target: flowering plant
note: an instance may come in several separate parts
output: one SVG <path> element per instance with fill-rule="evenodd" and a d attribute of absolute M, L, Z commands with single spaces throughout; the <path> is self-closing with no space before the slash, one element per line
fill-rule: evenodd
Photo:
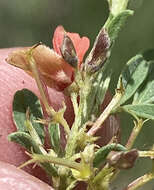
<path fill-rule="evenodd" d="M 110 10 L 110 14 L 105 24 L 101 29 L 88 56 L 84 60 L 84 56 L 88 49 L 90 44 L 87 37 L 80 38 L 78 34 L 66 32 L 62 26 L 58 26 L 55 31 L 53 39 L 53 50 L 40 43 L 33 46 L 12 52 L 7 59 L 8 63 L 22 69 L 35 79 L 41 96 L 40 101 L 36 95 L 27 89 L 16 92 L 13 103 L 13 119 L 18 131 L 9 135 L 9 140 L 20 144 L 27 149 L 30 160 L 25 163 L 20 167 L 33 163 L 40 165 L 50 177 L 52 181 L 52 185 L 54 189 L 65 190 L 77 189 L 83 181 L 84 185 L 84 189 L 91 190 L 108 190 L 113 179 L 121 170 L 126 170 L 134 166 L 136 159 L 143 157 L 147 157 L 151 158 L 153 166 L 150 172 L 140 177 L 126 187 L 125 190 L 132 190 L 136 189 L 154 178 L 154 164 L 153 162 L 154 152 L 153 148 L 147 151 L 141 151 L 137 149 L 132 149 L 134 143 L 144 123 L 150 119 L 154 120 L 154 91 L 152 87 L 154 82 L 152 74 L 154 69 L 153 65 L 154 59 L 152 50 L 138 54 L 128 61 L 119 78 L 115 94 L 107 106 L 105 105 L 102 112 L 102 105 L 106 95 L 109 96 L 108 89 L 112 73 L 108 65 L 112 48 L 121 28 L 124 24 L 129 16 L 133 15 L 133 11 L 127 9 L 128 0 L 108 0 Z M 59 91 L 63 91 L 71 99 L 74 112 L 74 120 L 72 124 L 67 121 L 64 116 L 66 110 L 66 106 L 64 102 L 62 107 L 58 110 L 53 109 L 50 102 L 48 88 L 54 88 Z M 120 129 L 117 117 L 114 115 L 120 112 L 126 112 L 134 117 L 134 127 L 126 145 L 120 144 Z M 107 118 L 113 121 L 114 124 L 103 125 Z M 45 146 L 48 141 L 49 147 Z M 47 139 L 47 133 L 50 138 Z"/>

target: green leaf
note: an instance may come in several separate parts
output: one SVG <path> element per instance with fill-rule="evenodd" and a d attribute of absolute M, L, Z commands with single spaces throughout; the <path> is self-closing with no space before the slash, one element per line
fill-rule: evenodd
<path fill-rule="evenodd" d="M 111 78 L 111 76 L 112 72 L 107 70 L 108 69 L 103 70 L 106 72 L 101 72 L 98 74 L 96 87 L 97 91 L 96 90 L 95 100 L 93 108 L 93 113 L 96 117 L 97 116 L 99 115 L 101 110 L 100 111 L 101 106 L 100 106 L 102 103 L 105 97 L 107 90 L 108 90 Z M 95 86 L 95 83 L 94 84 Z"/>
<path fill-rule="evenodd" d="M 83 91 L 84 95 L 87 89 L 87 93 L 88 92 L 85 97 L 85 108 L 83 111 L 83 115 L 85 115 L 85 122 L 88 122 L 86 121 L 91 120 L 91 116 L 93 115 L 97 117 L 100 113 L 100 107 L 104 99 L 107 89 L 108 89 L 111 77 L 111 70 L 110 72 L 107 68 L 107 61 L 104 66 L 97 74 L 93 79 L 91 82 L 89 78 L 87 81 L 89 82 L 90 81 L 91 83 L 90 85 L 85 83 L 85 84 Z M 90 101 L 90 105 L 89 103 Z"/>
<path fill-rule="evenodd" d="M 133 104 L 140 104 L 144 103 L 145 104 L 149 104 L 154 102 L 154 73 L 153 75 L 154 71 L 154 69 L 151 73 L 150 72 L 146 81 L 143 85 L 136 93 L 134 96 Z"/>
<path fill-rule="evenodd" d="M 52 146 L 53 150 L 58 154 L 56 155 L 60 155 L 61 151 L 60 138 L 60 131 L 59 124 L 57 123 L 55 124 L 51 123 L 48 128 L 50 137 L 50 139 Z"/>
<path fill-rule="evenodd" d="M 32 151 L 32 150 L 37 153 L 41 153 L 41 152 L 37 144 L 36 143 L 28 133 L 22 132 L 13 132 L 15 133 L 11 133 L 9 136 L 8 134 L 8 140 L 14 142 L 18 143 L 19 144 L 22 146 L 26 149 L 30 151 Z"/>
<path fill-rule="evenodd" d="M 112 19 L 107 27 L 108 33 L 110 38 L 113 43 L 118 36 L 118 34 L 122 27 L 125 23 L 128 17 L 132 15 L 133 15 L 133 11 L 129 10 L 125 10 L 123 11 L 116 16 Z"/>
<path fill-rule="evenodd" d="M 115 151 L 126 151 L 127 149 L 123 146 L 120 144 L 112 143 L 114 144 L 109 144 L 100 148 L 95 154 L 95 157 L 93 161 L 93 166 L 98 168 L 98 167 L 102 165 L 106 159 L 106 158 L 109 153 L 110 152 L 114 150 Z"/>
<path fill-rule="evenodd" d="M 42 142 L 44 142 L 44 128 L 42 124 L 38 123 L 34 122 L 40 118 L 43 118 L 42 108 L 41 107 L 40 102 L 37 96 L 33 93 L 27 89 L 23 89 L 21 90 L 16 92 L 14 96 L 13 105 L 13 119 L 15 123 L 18 130 L 19 131 L 27 132 L 27 130 L 25 126 L 26 114 L 27 109 L 29 108 L 30 114 L 30 119 Z"/>
<path fill-rule="evenodd" d="M 39 147 L 29 134 L 24 132 L 15 132 L 9 135 L 8 136 L 8 140 L 19 144 L 29 151 L 33 153 L 35 153 L 42 154 L 40 149 Z M 43 163 L 39 165 L 46 171 L 48 175 L 52 177 L 52 175 L 55 176 L 57 176 L 57 171 L 55 167 L 48 163 Z"/>
<path fill-rule="evenodd" d="M 126 65 L 121 74 L 119 80 L 117 89 L 120 85 L 120 81 L 122 78 L 122 82 L 124 89 L 124 94 L 120 102 L 120 104 L 122 104 L 128 100 L 128 99 L 132 97 L 132 96 L 143 82 L 147 76 L 149 71 L 149 66 L 150 66 L 149 62 L 148 62 L 144 59 L 143 55 L 139 54 L 138 54 L 130 60 L 129 61 Z"/>
<path fill-rule="evenodd" d="M 149 62 L 151 63 L 149 69 L 148 77 L 147 78 L 143 84 L 137 91 L 134 96 L 133 104 L 146 104 L 153 103 L 154 101 L 154 61 L 153 61 Z M 149 50 L 151 51 L 146 51 L 144 54 L 144 58 L 148 60 L 149 61 L 153 59 L 154 60 L 154 50 Z"/>
<path fill-rule="evenodd" d="M 133 115 L 135 115 L 142 118 L 150 119 L 154 120 L 154 104 L 140 104 L 138 105 L 126 105 L 121 108 L 125 109 L 123 110 Z"/>

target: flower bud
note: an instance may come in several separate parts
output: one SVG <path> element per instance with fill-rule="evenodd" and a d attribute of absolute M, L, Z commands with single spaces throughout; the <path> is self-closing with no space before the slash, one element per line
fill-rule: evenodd
<path fill-rule="evenodd" d="M 110 152 L 110 153 L 107 158 L 107 160 L 109 164 L 110 165 L 116 168 L 121 169 L 128 169 L 133 167 L 135 162 L 138 157 L 138 151 L 135 149 L 130 150 L 125 152 L 122 151 L 118 152 L 114 151 Z"/>
<path fill-rule="evenodd" d="M 75 49 L 72 41 L 69 36 L 65 34 L 64 37 L 63 42 L 61 48 L 60 48 L 63 59 L 72 66 L 76 68 L 77 67 L 78 59 L 76 54 L 76 50 Z"/>
<path fill-rule="evenodd" d="M 102 28 L 98 35 L 96 39 L 93 47 L 85 63 L 85 71 L 89 73 L 93 73 L 99 70 L 104 64 L 106 60 L 109 56 L 110 39 L 107 32 L 104 28 Z"/>

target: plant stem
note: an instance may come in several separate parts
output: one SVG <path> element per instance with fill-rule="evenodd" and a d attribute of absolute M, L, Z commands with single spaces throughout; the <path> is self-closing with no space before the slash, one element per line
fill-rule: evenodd
<path fill-rule="evenodd" d="M 42 100 L 42 101 L 49 116 L 53 118 L 53 121 L 55 118 L 55 121 L 60 123 L 64 128 L 66 133 L 69 134 L 70 130 L 69 126 L 64 118 L 62 113 L 58 112 L 57 112 L 50 106 L 45 93 L 42 82 L 40 78 L 39 72 L 36 65 L 35 61 L 32 55 L 32 50 L 34 49 L 30 50 L 29 54 L 28 55 L 28 59 L 31 69 L 31 70 L 33 74 L 39 90 Z"/>
<path fill-rule="evenodd" d="M 120 8 L 121 6 L 124 11 L 127 7 L 128 3 L 128 1 L 130 0 L 120 0 L 119 2 Z"/>
<path fill-rule="evenodd" d="M 145 122 L 141 119 L 138 119 L 136 123 L 136 121 L 134 121 L 134 127 L 129 138 L 125 147 L 128 149 L 131 149 L 134 144 L 135 141 L 141 130 L 144 123 Z M 118 174 L 120 171 L 121 170 L 117 169 L 114 174 L 113 176 L 114 180 L 115 178 Z M 143 152 L 145 151 L 139 151 L 139 157 L 144 157 L 148 157 L 150 156 L 145 156 L 145 153 L 144 156 L 143 156 Z M 146 150 L 145 152 L 147 152 Z"/>
<path fill-rule="evenodd" d="M 79 109 L 77 99 L 77 93 L 73 92 L 71 94 L 71 98 L 74 110 L 75 117 L 77 117 L 78 111 L 78 107 Z"/>
<path fill-rule="evenodd" d="M 124 0 L 123 7 L 125 10 L 127 8 L 129 1 L 130 0 Z"/>
<path fill-rule="evenodd" d="M 108 28 L 113 17 L 112 13 L 111 15 L 110 13 L 109 16 L 105 23 L 103 27 L 106 29 L 108 29 Z"/>
<path fill-rule="evenodd" d="M 68 138 L 65 150 L 66 152 L 65 157 L 68 158 L 72 157 L 75 152 L 75 148 L 76 150 L 79 129 L 80 125 L 81 126 L 83 122 L 82 116 L 83 118 L 84 101 L 85 100 L 83 95 L 81 91 L 81 88 L 80 91 L 80 97 L 79 106 L 77 100 L 77 96 L 78 94 L 74 92 L 72 92 L 71 97 L 72 102 L 73 104 L 75 116 L 75 119 L 71 129 L 71 131 L 69 135 L 69 138 Z M 76 77 L 77 77 L 76 81 L 78 81 L 79 85 L 80 86 L 84 85 L 83 84 L 82 78 L 80 73 L 78 73 Z"/>
<path fill-rule="evenodd" d="M 111 15 L 116 16 L 123 11 L 127 9 L 127 7 L 129 0 L 108 0 L 109 4 L 109 7 Z"/>
<path fill-rule="evenodd" d="M 19 167 L 21 168 L 27 165 L 27 164 L 36 163 L 50 163 L 59 165 L 74 169 L 78 171 L 81 171 L 82 169 L 82 168 L 81 164 L 67 159 L 54 157 L 47 155 L 33 154 L 31 155 L 29 154 L 32 159 L 28 161 Z"/>
<path fill-rule="evenodd" d="M 153 173 L 150 173 L 146 174 L 140 177 L 135 180 L 124 189 L 125 190 L 135 190 L 142 186 L 151 180 L 154 179 L 154 174 Z"/>
<path fill-rule="evenodd" d="M 53 115 L 54 113 L 55 115 L 55 112 L 50 106 L 46 97 L 43 87 L 42 83 L 40 79 L 39 73 L 34 59 L 33 59 L 32 55 L 29 55 L 28 59 L 30 64 L 31 69 L 33 74 L 39 90 L 42 100 L 42 101 L 49 116 Z"/>
<path fill-rule="evenodd" d="M 134 127 L 129 138 L 127 143 L 126 146 L 127 149 L 131 149 L 134 144 L 134 143 L 142 128 L 143 124 L 144 123 L 142 119 L 139 119 L 136 123 L 134 120 Z"/>
<path fill-rule="evenodd" d="M 36 143 L 39 147 L 40 150 L 43 155 L 46 155 L 47 153 L 45 149 L 44 150 L 43 145 L 38 135 L 38 134 L 34 128 L 32 124 L 29 120 L 26 120 L 25 124 L 31 136 Z"/>
<path fill-rule="evenodd" d="M 151 157 L 149 158 L 154 159 L 154 150 L 151 150 L 147 151 L 138 151 L 139 155 L 139 157 Z"/>
<path fill-rule="evenodd" d="M 75 120 L 71 129 L 71 132 L 70 132 L 66 147 L 65 149 L 66 153 L 65 157 L 68 158 L 72 157 L 75 152 L 75 150 L 77 145 L 77 141 L 76 143 L 78 136 L 78 129 L 81 124 L 81 120 L 83 107 L 83 102 L 82 104 L 80 99 L 79 109 L 78 107 L 78 113 L 76 113 L 76 115 Z"/>
<path fill-rule="evenodd" d="M 70 132 L 70 128 L 67 122 L 64 118 L 63 116 L 58 120 L 61 125 L 63 126 L 65 131 L 68 136 Z"/>
<path fill-rule="evenodd" d="M 117 90 L 116 93 L 111 101 L 104 111 L 96 121 L 93 126 L 88 132 L 87 134 L 90 136 L 94 135 L 98 130 L 101 126 L 102 127 L 103 122 L 105 121 L 112 111 L 118 104 L 120 101 L 123 94 L 122 90 Z"/>

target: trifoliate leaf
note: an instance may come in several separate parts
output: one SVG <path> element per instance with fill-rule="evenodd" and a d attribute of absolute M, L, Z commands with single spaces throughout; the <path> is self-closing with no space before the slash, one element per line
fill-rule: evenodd
<path fill-rule="evenodd" d="M 138 105 L 126 105 L 121 108 L 125 109 L 123 110 L 133 115 L 135 115 L 142 118 L 150 119 L 154 120 L 154 104 L 140 104 Z"/>
<path fill-rule="evenodd" d="M 8 137 L 8 140 L 11 141 L 15 142 L 19 144 L 25 148 L 26 149 L 30 151 L 35 151 L 33 152 L 41 153 L 37 144 L 36 143 L 28 133 L 22 132 L 13 132 L 15 133 L 11 133 Z"/>
<path fill-rule="evenodd" d="M 137 91 L 134 96 L 133 104 L 147 104 L 154 103 L 154 61 L 152 63 L 151 61 L 151 63 L 149 69 L 148 77 L 147 78 L 143 84 Z M 151 50 L 146 52 L 146 57 L 144 57 L 148 60 L 152 59 L 154 60 L 154 55 L 154 50 Z M 152 54 L 153 56 L 153 57 L 151 56 Z"/>
<path fill-rule="evenodd" d="M 42 153 L 39 146 L 32 138 L 28 133 L 24 132 L 15 132 L 11 134 L 8 137 L 9 141 L 11 141 L 19 144 L 29 151 L 30 152 L 35 153 L 42 154 Z M 57 172 L 55 167 L 48 163 L 43 163 L 39 165 L 46 171 L 48 175 L 52 177 L 52 175 L 55 176 L 57 176 Z"/>
<path fill-rule="evenodd" d="M 43 143 L 44 141 L 44 132 L 43 125 L 39 123 L 34 122 L 40 118 L 43 118 L 42 108 L 41 107 L 40 102 L 37 96 L 32 92 L 27 89 L 23 89 L 21 90 L 16 92 L 14 96 L 13 105 L 13 119 L 15 123 L 18 130 L 18 131 L 27 132 L 27 130 L 25 126 L 26 114 L 27 109 L 29 109 L 30 115 L 30 119 L 34 127 L 42 141 Z"/>
<path fill-rule="evenodd" d="M 141 89 L 138 90 L 134 97 L 133 105 L 134 104 L 142 104 L 142 103 L 146 104 L 153 103 L 154 101 L 154 76 L 152 72 L 151 75 L 150 74 L 147 80 L 147 83 L 145 84 L 144 85 Z"/>
<path fill-rule="evenodd" d="M 143 82 L 147 76 L 148 75 L 150 63 L 145 60 L 142 54 L 138 54 L 129 61 L 128 62 L 124 68 L 121 74 L 119 80 L 117 89 L 118 88 L 119 88 L 121 80 L 122 78 L 122 82 L 124 90 L 124 94 L 120 102 L 120 104 L 122 104 L 128 100 L 128 99 L 132 97 L 132 96 Z"/>

